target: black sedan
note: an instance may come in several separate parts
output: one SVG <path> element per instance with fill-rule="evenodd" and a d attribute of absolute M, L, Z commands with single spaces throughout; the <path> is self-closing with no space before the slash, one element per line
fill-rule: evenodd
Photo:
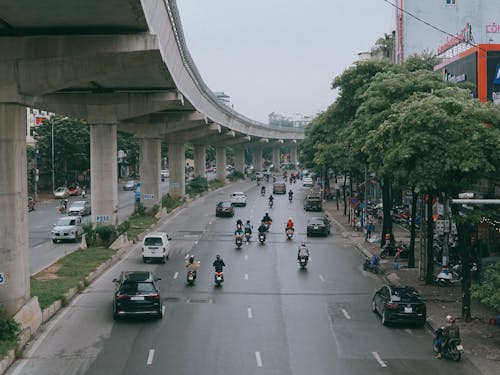
<path fill-rule="evenodd" d="M 142 316 L 147 315 L 161 319 L 163 315 L 163 309 L 158 282 L 161 279 L 156 277 L 153 272 L 145 271 L 123 271 L 118 279 L 113 279 L 115 286 L 115 293 L 113 303 L 113 317 L 115 320 L 121 317 L 130 316 Z"/>
<path fill-rule="evenodd" d="M 374 296 L 372 302 L 372 310 L 380 315 L 382 320 L 382 324 L 386 325 L 391 322 L 396 322 L 415 323 L 422 326 L 426 323 L 426 306 L 415 288 L 407 286 L 394 286 L 386 285 L 377 291 Z"/>
<path fill-rule="evenodd" d="M 234 215 L 234 209 L 231 202 L 229 201 L 220 201 L 216 206 L 216 217 L 223 216 L 228 216 L 233 217 Z"/>
<path fill-rule="evenodd" d="M 328 236 L 330 234 L 331 230 L 331 224 L 329 220 L 326 216 L 322 217 L 312 217 L 308 219 L 307 226 L 307 236 L 318 235 Z"/>

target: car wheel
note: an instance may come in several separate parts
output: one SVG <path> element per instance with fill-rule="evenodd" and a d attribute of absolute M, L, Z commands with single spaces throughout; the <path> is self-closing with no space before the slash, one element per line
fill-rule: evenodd
<path fill-rule="evenodd" d="M 57 243 L 57 240 L 55 239 L 51 240 L 54 242 L 52 243 Z"/>
<path fill-rule="evenodd" d="M 378 313 L 377 310 L 375 301 L 373 298 L 372 303 L 372 310 L 374 313 Z"/>
<path fill-rule="evenodd" d="M 381 320 L 383 325 L 386 326 L 388 322 L 387 323 L 385 308 L 384 309 L 382 312 Z"/>

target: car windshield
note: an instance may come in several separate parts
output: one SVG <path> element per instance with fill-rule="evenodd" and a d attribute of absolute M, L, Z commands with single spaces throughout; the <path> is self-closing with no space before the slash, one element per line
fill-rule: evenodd
<path fill-rule="evenodd" d="M 141 294 L 152 293 L 156 292 L 154 285 L 150 282 L 136 282 L 130 281 L 132 282 L 125 282 L 122 286 L 120 292 L 123 294 L 129 294 L 127 295 L 136 294 Z"/>
<path fill-rule="evenodd" d="M 393 291 L 392 301 L 414 302 L 419 301 L 419 296 L 415 289 L 411 288 L 394 288 Z"/>
<path fill-rule="evenodd" d="M 162 246 L 162 238 L 158 237 L 147 237 L 146 239 L 145 237 L 144 244 L 146 246 Z"/>
<path fill-rule="evenodd" d="M 64 187 L 60 187 L 56 189 L 56 192 L 64 192 L 65 190 L 65 188 Z"/>
<path fill-rule="evenodd" d="M 322 218 L 312 218 L 310 219 L 309 220 L 309 224 L 316 224 L 314 225 L 320 224 L 324 224 L 324 222 Z"/>
<path fill-rule="evenodd" d="M 80 207 L 84 207 L 85 205 L 85 201 L 76 201 L 72 203 L 71 202 L 71 207 L 75 208 Z"/>
<path fill-rule="evenodd" d="M 62 226 L 75 225 L 75 219 L 71 217 L 65 217 L 58 219 L 56 223 L 57 226 Z"/>

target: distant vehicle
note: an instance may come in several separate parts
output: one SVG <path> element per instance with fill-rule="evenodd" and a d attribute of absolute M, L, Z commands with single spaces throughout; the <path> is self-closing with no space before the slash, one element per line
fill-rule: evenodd
<path fill-rule="evenodd" d="M 80 239 L 83 235 L 82 220 L 80 216 L 66 216 L 58 219 L 54 225 L 52 231 L 52 237 L 53 243 L 57 243 L 59 241 L 73 241 L 75 242 Z"/>
<path fill-rule="evenodd" d="M 273 185 L 273 194 L 286 194 L 286 184 L 283 182 L 275 182 Z"/>
<path fill-rule="evenodd" d="M 386 325 L 390 322 L 411 322 L 423 326 L 426 321 L 426 305 L 421 299 L 415 288 L 407 286 L 394 286 L 386 285 L 376 292 L 372 300 L 372 308 L 373 312 L 380 314 L 382 320 L 382 324 Z"/>
<path fill-rule="evenodd" d="M 71 216 L 83 216 L 90 215 L 91 213 L 91 208 L 89 202 L 85 201 L 73 201 L 75 202 L 71 202 L 68 208 L 68 215 Z"/>
<path fill-rule="evenodd" d="M 331 231 L 331 225 L 329 219 L 325 216 L 323 217 L 312 217 L 308 219 L 306 232 L 308 237 L 316 234 L 319 235 L 324 235 L 325 237 L 329 235 Z"/>
<path fill-rule="evenodd" d="M 255 172 L 255 178 L 258 179 L 262 179 L 263 177 L 263 176 L 262 172 Z"/>
<path fill-rule="evenodd" d="M 234 215 L 234 209 L 231 203 L 231 202 L 226 201 L 222 201 L 217 204 L 216 209 L 216 217 L 224 216 L 228 216 L 233 217 Z"/>
<path fill-rule="evenodd" d="M 311 177 L 303 177 L 303 187 L 312 187 L 313 185 L 313 181 Z"/>
<path fill-rule="evenodd" d="M 167 179 L 165 178 L 169 178 L 169 169 L 163 169 L 165 170 L 161 170 L 160 177 L 161 175 L 162 180 Z"/>
<path fill-rule="evenodd" d="M 231 165 L 226 165 L 226 171 L 230 172 L 234 170 L 234 167 Z"/>
<path fill-rule="evenodd" d="M 270 172 L 268 169 L 263 169 L 262 174 L 264 176 L 270 176 L 271 173 Z"/>
<path fill-rule="evenodd" d="M 69 187 L 68 188 L 70 197 L 71 196 L 77 196 L 81 195 L 82 190 L 80 186 L 76 185 L 74 185 Z"/>
<path fill-rule="evenodd" d="M 113 279 L 115 286 L 115 290 L 113 302 L 113 318 L 116 320 L 122 317 L 129 316 L 143 316 L 148 315 L 160 319 L 163 317 L 163 306 L 158 283 L 161 278 L 156 277 L 152 271 L 122 271 L 118 279 Z"/>
<path fill-rule="evenodd" d="M 142 245 L 142 252 L 143 262 L 145 263 L 149 260 L 159 260 L 164 264 L 168 258 L 169 259 L 170 246 L 170 242 L 171 238 L 166 232 L 151 232 L 144 237 Z"/>
<path fill-rule="evenodd" d="M 127 191 L 131 191 L 135 190 L 135 186 L 136 182 L 135 180 L 127 180 L 123 182 L 122 186 L 123 190 Z"/>
<path fill-rule="evenodd" d="M 64 199 L 69 197 L 70 193 L 68 188 L 64 186 L 61 186 L 56 189 L 53 194 L 55 199 Z"/>
<path fill-rule="evenodd" d="M 305 211 L 322 211 L 322 200 L 320 194 L 308 194 L 304 200 L 304 207 Z"/>
<path fill-rule="evenodd" d="M 233 194 L 232 192 L 231 201 L 232 205 L 237 206 L 246 206 L 246 202 L 247 198 L 245 194 L 242 192 L 234 192 Z"/>
<path fill-rule="evenodd" d="M 34 211 L 35 209 L 35 201 L 33 197 L 29 196 L 28 199 L 28 211 Z"/>

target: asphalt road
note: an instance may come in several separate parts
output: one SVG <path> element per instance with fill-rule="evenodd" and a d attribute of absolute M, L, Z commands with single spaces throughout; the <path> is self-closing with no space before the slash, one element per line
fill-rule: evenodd
<path fill-rule="evenodd" d="M 431 346 L 432 338 L 427 329 L 410 326 L 384 327 L 371 309 L 371 296 L 382 283 L 375 275 L 362 271 L 362 257 L 335 225 L 329 238 L 305 238 L 306 218 L 317 214 L 304 212 L 301 205 L 302 189 L 294 184 L 295 198 L 290 206 L 286 196 L 276 196 L 274 208 L 268 209 L 256 186 L 241 182 L 231 187 L 222 189 L 192 203 L 161 226 L 173 237 L 172 255 L 166 264 L 143 264 L 138 246 L 97 280 L 52 320 L 7 374 L 107 374 L 416 374 L 478 374 L 467 360 L 457 363 L 434 359 Z M 154 270 L 160 278 L 166 315 L 162 320 L 135 320 L 113 321 L 111 309 L 113 290 L 112 280 L 122 270 L 144 270 Z M 250 218 L 255 228 L 266 210 L 274 221 L 265 245 L 258 245 L 256 238 L 239 250 L 234 247 L 233 234 L 236 217 Z M 235 218 L 215 218 L 214 209 L 216 202 L 228 198 L 231 191 L 248 190 L 248 206 L 236 209 Z M 188 254 L 194 254 L 201 263 L 196 284 L 190 287 L 186 285 L 184 263 Z M 226 263 L 225 282 L 221 288 L 214 287 L 212 262 L 218 252 Z M 300 270 L 296 260 L 296 249 L 301 240 L 306 240 L 311 253 L 311 261 L 306 270 Z M 296 234 L 292 241 L 286 240 L 283 224 L 290 215 L 296 223 Z"/>

